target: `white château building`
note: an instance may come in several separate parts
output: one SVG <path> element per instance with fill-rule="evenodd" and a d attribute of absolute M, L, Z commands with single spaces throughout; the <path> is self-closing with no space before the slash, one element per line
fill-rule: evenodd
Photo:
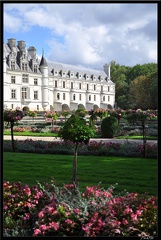
<path fill-rule="evenodd" d="M 25 41 L 18 41 L 16 46 L 16 39 L 10 38 L 3 46 L 3 66 L 4 88 L 4 107 L 11 109 L 18 107 L 23 110 L 26 106 L 31 110 L 38 110 L 42 111 L 47 110 L 61 111 L 66 110 L 75 110 L 79 108 L 83 108 L 87 110 L 99 108 L 107 109 L 108 108 L 114 108 L 115 98 L 115 85 L 110 78 L 110 65 L 104 64 L 104 71 L 92 69 L 72 65 L 62 64 L 64 63 L 47 62 L 43 55 L 42 56 L 41 61 L 39 61 L 36 52 L 36 48 L 32 46 L 26 49 Z"/>

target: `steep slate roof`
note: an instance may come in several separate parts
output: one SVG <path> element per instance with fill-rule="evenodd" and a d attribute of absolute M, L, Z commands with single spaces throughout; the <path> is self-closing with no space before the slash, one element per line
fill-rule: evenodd
<path fill-rule="evenodd" d="M 43 66 L 48 67 L 48 70 L 49 76 L 53 76 L 53 70 L 57 70 L 59 73 L 61 70 L 66 72 L 68 74 L 71 70 L 76 77 L 77 73 L 81 73 L 82 75 L 82 79 L 85 79 L 84 75 L 87 74 L 88 74 L 91 79 L 92 74 L 93 75 L 95 75 L 97 81 L 99 80 L 98 77 L 101 76 L 105 78 L 107 78 L 107 76 L 104 70 L 99 70 L 88 68 L 82 66 L 72 65 L 61 63 L 48 61 L 48 63 L 42 54 L 42 57 L 40 61 L 38 59 L 38 62 L 40 62 L 40 67 Z M 3 50 L 4 58 L 8 56 L 9 55 L 11 51 L 8 45 L 9 44 L 4 43 L 3 46 Z M 27 58 L 29 62 L 31 58 L 31 57 L 26 48 Z M 116 85 L 110 80 L 108 80 L 108 83 L 112 85 Z M 16 45 L 15 52 L 17 53 L 19 50 L 17 46 Z M 19 70 L 21 69 L 19 67 L 16 62 L 16 69 Z M 31 68 L 29 66 L 29 72 L 32 72 Z M 40 73 L 39 69 L 38 72 L 39 73 Z M 9 67 L 8 64 L 7 66 Z"/>
<path fill-rule="evenodd" d="M 44 66 L 47 67 L 48 65 L 46 61 L 46 60 L 42 54 L 41 62 L 40 60 L 40 66 Z"/>

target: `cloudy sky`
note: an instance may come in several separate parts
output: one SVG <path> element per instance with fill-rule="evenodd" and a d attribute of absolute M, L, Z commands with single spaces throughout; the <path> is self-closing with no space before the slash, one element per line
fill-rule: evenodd
<path fill-rule="evenodd" d="M 14 38 L 18 41 L 23 40 L 26 42 L 26 47 L 35 46 L 37 50 L 37 54 L 41 56 L 43 48 L 46 59 L 50 61 L 76 65 L 102 70 L 104 64 L 113 61 L 121 65 L 130 66 L 153 62 L 157 62 L 157 3 L 126 3 L 114 4 L 108 3 L 69 3 L 56 3 L 50 3 L 46 4 L 34 3 L 30 4 L 25 3 L 17 4 L 5 3 L 3 15 L 4 21 L 4 42 L 7 42 L 7 39 Z"/>

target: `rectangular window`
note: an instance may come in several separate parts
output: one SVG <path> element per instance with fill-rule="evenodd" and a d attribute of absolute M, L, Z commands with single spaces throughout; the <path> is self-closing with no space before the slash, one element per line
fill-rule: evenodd
<path fill-rule="evenodd" d="M 55 81 L 55 88 L 57 88 L 57 81 Z"/>
<path fill-rule="evenodd" d="M 81 100 L 81 94 L 79 94 L 79 100 Z"/>
<path fill-rule="evenodd" d="M 16 77 L 15 76 L 11 76 L 11 83 L 14 84 L 15 84 L 16 80 L 15 82 Z"/>
<path fill-rule="evenodd" d="M 110 87 L 108 85 L 108 93 L 110 91 Z"/>
<path fill-rule="evenodd" d="M 63 88 L 65 88 L 65 81 L 63 81 Z"/>
<path fill-rule="evenodd" d="M 23 87 L 22 90 L 21 95 L 22 99 L 27 99 L 27 88 Z"/>
<path fill-rule="evenodd" d="M 11 93 L 11 98 L 14 99 L 16 98 L 16 90 L 13 90 L 12 88 Z"/>
<path fill-rule="evenodd" d="M 38 79 L 34 79 L 34 85 L 38 85 Z"/>
<path fill-rule="evenodd" d="M 27 63 L 22 63 L 22 69 L 23 71 L 27 71 L 28 70 L 27 67 Z"/>
<path fill-rule="evenodd" d="M 96 95 L 94 95 L 94 101 L 96 101 Z"/>
<path fill-rule="evenodd" d="M 103 92 L 103 86 L 101 86 L 101 92 Z"/>
<path fill-rule="evenodd" d="M 39 112 L 39 105 L 37 105 L 37 109 Z"/>
<path fill-rule="evenodd" d="M 73 82 L 71 82 L 71 89 L 73 89 Z"/>
<path fill-rule="evenodd" d="M 27 74 L 23 74 L 22 77 L 22 82 L 24 83 L 28 83 L 28 75 Z"/>
<path fill-rule="evenodd" d="M 65 100 L 65 93 L 63 93 L 63 100 Z"/>
<path fill-rule="evenodd" d="M 15 61 L 11 61 L 11 69 L 14 70 L 15 70 Z"/>
<path fill-rule="evenodd" d="M 15 108 L 14 107 L 14 104 L 11 104 L 11 109 Z"/>
<path fill-rule="evenodd" d="M 94 92 L 96 89 L 96 85 L 94 85 Z"/>
<path fill-rule="evenodd" d="M 110 101 L 110 96 L 108 96 L 108 101 Z"/>
<path fill-rule="evenodd" d="M 34 65 L 34 72 L 37 73 L 38 67 L 37 65 Z"/>
<path fill-rule="evenodd" d="M 81 83 L 79 83 L 79 89 L 81 89 Z"/>
<path fill-rule="evenodd" d="M 89 84 L 87 84 L 87 90 L 89 90 Z"/>
<path fill-rule="evenodd" d="M 34 91 L 34 100 L 37 99 L 38 99 L 38 91 Z"/>

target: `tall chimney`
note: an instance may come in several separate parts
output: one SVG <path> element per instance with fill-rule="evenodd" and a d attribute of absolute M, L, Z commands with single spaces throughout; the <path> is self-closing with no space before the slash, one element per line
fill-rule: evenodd
<path fill-rule="evenodd" d="M 110 80 L 110 64 L 105 64 L 104 67 L 104 71 L 107 75 Z"/>
<path fill-rule="evenodd" d="M 36 57 L 36 48 L 32 46 L 30 46 L 28 50 L 29 53 L 32 58 Z"/>
<path fill-rule="evenodd" d="M 26 46 L 25 41 L 21 41 L 23 40 L 19 41 L 18 42 L 18 46 L 21 51 L 22 51 L 23 49 L 24 51 Z"/>
<path fill-rule="evenodd" d="M 9 39 L 8 40 L 8 46 L 9 46 L 12 51 L 15 46 L 16 49 L 16 39 L 11 38 Z"/>

